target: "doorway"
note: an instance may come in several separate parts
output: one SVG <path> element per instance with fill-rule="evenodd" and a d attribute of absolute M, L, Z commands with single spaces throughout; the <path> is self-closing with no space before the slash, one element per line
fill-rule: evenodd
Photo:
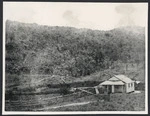
<path fill-rule="evenodd" d="M 112 93 L 112 89 L 111 85 L 108 85 L 108 94 Z"/>

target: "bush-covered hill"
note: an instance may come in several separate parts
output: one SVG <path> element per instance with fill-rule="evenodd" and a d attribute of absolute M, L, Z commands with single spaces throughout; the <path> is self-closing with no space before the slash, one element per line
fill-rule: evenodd
<path fill-rule="evenodd" d="M 37 74 L 60 75 L 74 77 L 79 77 L 89 75 L 95 72 L 107 69 L 114 67 L 119 63 L 128 64 L 134 64 L 138 67 L 140 63 L 144 64 L 145 44 L 145 32 L 143 27 L 123 27 L 114 29 L 109 31 L 105 31 L 86 29 L 78 29 L 71 27 L 47 26 L 43 26 L 35 24 L 28 24 L 12 21 L 7 20 L 6 23 L 6 74 Z M 126 65 L 126 69 L 128 69 L 128 65 Z"/>

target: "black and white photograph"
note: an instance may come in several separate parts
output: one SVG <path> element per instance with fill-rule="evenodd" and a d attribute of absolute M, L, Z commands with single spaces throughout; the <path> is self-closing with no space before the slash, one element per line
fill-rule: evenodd
<path fill-rule="evenodd" d="M 148 3 L 129 3 L 121 2 L 117 3 L 93 2 L 3 2 L 3 80 L 2 113 L 5 114 L 83 114 L 148 114 L 148 76 L 147 67 L 148 60 L 147 56 L 148 50 Z"/>

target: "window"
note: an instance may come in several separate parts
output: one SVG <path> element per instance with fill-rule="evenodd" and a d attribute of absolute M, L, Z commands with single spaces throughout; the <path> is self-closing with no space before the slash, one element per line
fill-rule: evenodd
<path fill-rule="evenodd" d="M 118 85 L 113 86 L 117 89 L 119 89 L 120 86 Z"/>
<path fill-rule="evenodd" d="M 131 83 L 131 88 L 133 85 L 133 83 Z"/>

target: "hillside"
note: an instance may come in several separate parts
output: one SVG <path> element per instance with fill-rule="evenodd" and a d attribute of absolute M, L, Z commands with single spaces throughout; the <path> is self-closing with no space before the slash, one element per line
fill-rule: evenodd
<path fill-rule="evenodd" d="M 25 74 L 29 75 L 33 75 L 37 74 L 42 75 L 57 75 L 61 76 L 70 77 L 70 79 L 75 79 L 85 78 L 98 72 L 106 70 L 114 70 L 120 73 L 136 73 L 134 75 L 139 72 L 138 70 L 144 71 L 145 45 L 145 32 L 143 27 L 129 27 L 117 28 L 109 31 L 105 31 L 86 29 L 78 29 L 71 27 L 47 26 L 43 26 L 35 24 L 28 24 L 12 21 L 7 20 L 6 23 L 6 74 L 8 75 L 21 75 Z M 141 76 L 137 78 L 140 78 L 140 80 L 144 80 L 144 75 Z M 34 77 L 28 77 L 33 81 L 35 81 Z M 134 71 L 129 72 L 130 68 L 134 68 Z M 8 78 L 12 78 L 9 76 L 5 77 Z M 120 68 L 124 66 L 126 68 Z"/>

